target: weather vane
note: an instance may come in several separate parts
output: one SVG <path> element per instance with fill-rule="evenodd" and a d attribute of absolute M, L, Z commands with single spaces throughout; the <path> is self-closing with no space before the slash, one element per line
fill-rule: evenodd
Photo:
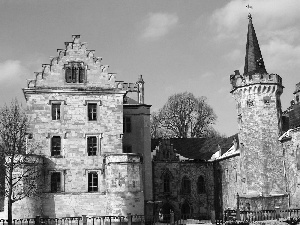
<path fill-rule="evenodd" d="M 250 14 L 250 9 L 253 9 L 253 7 L 248 4 L 246 7 L 247 9 L 248 7 L 248 19 L 252 19 L 251 12 Z"/>

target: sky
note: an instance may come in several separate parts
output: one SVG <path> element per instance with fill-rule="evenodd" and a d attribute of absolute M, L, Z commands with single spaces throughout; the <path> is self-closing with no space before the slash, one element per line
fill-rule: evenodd
<path fill-rule="evenodd" d="M 215 127 L 221 134 L 230 135 L 237 133 L 237 116 L 235 102 L 230 93 L 229 76 L 237 69 L 243 71 L 244 64 L 248 16 L 247 4 L 252 5 L 251 14 L 267 71 L 278 74 L 283 78 L 284 91 L 281 97 L 283 110 L 289 106 L 292 99 L 296 83 L 300 82 L 300 0 L 161 0 L 50 0 L 0 0 L 0 106 L 9 103 L 16 98 L 25 105 L 22 88 L 26 87 L 26 79 L 34 79 L 34 72 L 40 72 L 43 64 L 49 63 L 50 56 L 57 56 L 57 49 L 64 48 L 64 42 L 72 40 L 71 34 L 80 34 L 82 42 L 88 42 L 88 48 L 96 51 L 94 56 L 103 57 L 102 63 L 110 66 L 108 72 L 117 73 L 117 80 L 128 82 L 137 82 L 138 75 L 142 74 L 145 82 L 145 103 L 152 105 L 151 111 L 156 111 L 164 105 L 170 95 L 187 91 L 192 93 L 197 97 L 206 96 L 208 104 L 212 106 L 218 118 Z"/>

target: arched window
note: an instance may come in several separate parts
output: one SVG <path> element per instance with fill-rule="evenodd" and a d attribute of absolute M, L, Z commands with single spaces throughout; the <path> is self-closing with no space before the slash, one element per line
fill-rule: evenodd
<path fill-rule="evenodd" d="M 163 180 L 163 191 L 166 193 L 170 192 L 170 182 L 171 178 L 169 173 L 165 173 Z"/>
<path fill-rule="evenodd" d="M 182 193 L 185 194 L 190 194 L 191 192 L 191 182 L 189 178 L 185 176 L 182 178 Z"/>
<path fill-rule="evenodd" d="M 197 181 L 197 190 L 198 194 L 201 194 L 206 192 L 205 187 L 205 181 L 203 176 L 199 176 L 198 180 Z"/>

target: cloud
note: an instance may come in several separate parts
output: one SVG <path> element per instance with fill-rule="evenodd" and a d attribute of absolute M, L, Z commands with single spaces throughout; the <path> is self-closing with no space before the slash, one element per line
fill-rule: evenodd
<path fill-rule="evenodd" d="M 17 80 L 22 72 L 23 67 L 21 66 L 21 62 L 17 60 L 8 60 L 1 63 L 0 61 L 0 83 L 11 82 L 13 82 Z"/>
<path fill-rule="evenodd" d="M 4 102 L 8 103 L 14 98 L 23 99 L 22 92 L 22 88 L 24 88 L 26 84 L 26 79 L 29 75 L 29 72 L 27 68 L 22 65 L 21 61 L 17 60 L 5 60 L 7 61 L 0 62 L 0 95 L 2 99 L 1 100 L 1 106 Z"/>
<path fill-rule="evenodd" d="M 178 21 L 178 17 L 176 14 L 160 13 L 150 13 L 145 20 L 144 23 L 146 27 L 143 32 L 142 34 L 142 38 L 150 40 L 155 40 L 160 38 L 168 34 L 170 31 L 172 29 L 177 25 Z"/>
<path fill-rule="evenodd" d="M 300 0 L 253 0 L 248 2 L 253 8 L 251 11 L 254 25 L 258 38 L 262 52 L 267 68 L 276 71 L 285 67 L 288 68 L 299 66 L 298 63 L 300 59 L 299 53 L 300 45 L 299 41 L 300 35 L 299 27 L 300 15 Z M 224 43 L 227 41 L 233 41 L 241 47 L 246 43 L 247 22 L 247 2 L 239 0 L 232 0 L 225 5 L 225 6 L 214 11 L 210 19 L 210 24 L 215 36 L 215 40 Z M 223 57 L 232 57 L 233 60 L 238 58 L 239 54 L 238 51 L 233 50 L 231 55 L 226 55 Z"/>
<path fill-rule="evenodd" d="M 286 28 L 288 26 L 295 25 L 300 18 L 300 1 L 298 0 L 253 0 L 249 2 L 253 9 L 251 12 L 256 28 L 258 24 L 254 21 L 259 21 L 259 23 L 263 29 L 268 30 L 273 30 Z M 211 17 L 211 25 L 216 28 L 218 33 L 219 37 L 231 37 L 229 38 L 235 37 L 242 27 L 240 26 L 247 22 L 247 10 L 245 1 L 237 0 L 232 0 L 222 8 L 218 9 L 214 11 Z"/>
<path fill-rule="evenodd" d="M 206 72 L 200 75 L 201 78 L 205 78 L 214 76 L 214 73 L 212 72 Z"/>

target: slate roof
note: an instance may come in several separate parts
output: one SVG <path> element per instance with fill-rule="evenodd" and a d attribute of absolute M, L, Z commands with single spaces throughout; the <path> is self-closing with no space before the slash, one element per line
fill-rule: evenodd
<path fill-rule="evenodd" d="M 200 160 L 204 160 L 206 161 L 210 159 L 215 152 L 219 151 L 220 147 L 221 149 L 222 154 L 223 154 L 231 148 L 234 137 L 238 142 L 238 136 L 237 134 L 232 136 L 224 138 L 220 137 L 214 138 L 171 138 L 169 143 L 173 144 L 173 148 L 176 150 L 175 152 L 181 155 L 186 158 Z M 159 144 L 160 139 L 152 139 L 151 142 L 151 151 L 153 151 Z"/>

